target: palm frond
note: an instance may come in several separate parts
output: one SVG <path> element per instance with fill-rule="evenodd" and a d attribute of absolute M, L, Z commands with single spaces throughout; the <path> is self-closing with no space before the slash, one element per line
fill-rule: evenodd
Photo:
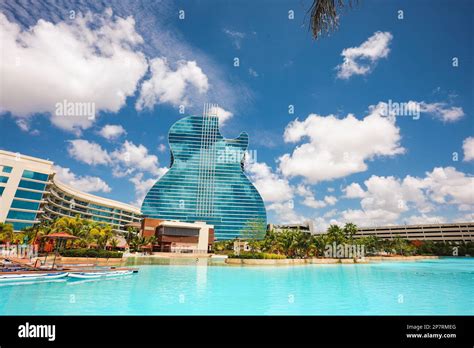
<path fill-rule="evenodd" d="M 350 8 L 354 5 L 358 3 L 358 0 L 313 0 L 313 4 L 309 10 L 311 13 L 310 26 L 312 34 L 315 39 L 328 34 L 338 29 L 339 23 L 339 16 L 338 11 L 346 6 Z"/>

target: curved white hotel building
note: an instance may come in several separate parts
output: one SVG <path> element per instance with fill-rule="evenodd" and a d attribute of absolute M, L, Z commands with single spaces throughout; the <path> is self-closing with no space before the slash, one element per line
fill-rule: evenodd
<path fill-rule="evenodd" d="M 49 220 L 64 216 L 74 216 L 78 215 L 83 218 L 111 224 L 116 232 L 126 232 L 125 225 L 142 220 L 140 209 L 130 205 L 83 192 L 59 182 L 55 177 L 53 162 L 16 153 L 0 150 L 0 222 L 9 223 L 13 225 L 15 231 L 19 231 L 43 220 Z"/>

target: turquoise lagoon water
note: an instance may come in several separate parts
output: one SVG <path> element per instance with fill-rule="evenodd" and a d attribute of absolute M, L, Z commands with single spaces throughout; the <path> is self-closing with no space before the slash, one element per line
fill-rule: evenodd
<path fill-rule="evenodd" d="M 0 286 L 0 315 L 215 315 L 424 315 L 474 315 L 474 258 L 446 258 L 438 260 L 427 260 L 415 262 L 386 262 L 370 264 L 346 265 L 257 266 L 232 266 L 221 264 L 207 264 L 205 259 L 191 264 L 163 265 L 141 265 L 138 274 L 119 279 L 84 281 L 60 281 L 45 283 Z"/>

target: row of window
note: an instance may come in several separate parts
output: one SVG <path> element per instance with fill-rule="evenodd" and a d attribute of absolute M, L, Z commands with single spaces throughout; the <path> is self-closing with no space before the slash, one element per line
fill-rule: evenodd
<path fill-rule="evenodd" d="M 63 202 L 59 202 L 55 201 L 55 203 L 71 208 L 73 203 L 75 207 L 74 209 L 84 212 L 88 211 L 90 213 L 103 216 L 108 216 L 112 217 L 112 213 L 106 213 L 108 212 L 112 212 L 115 214 L 114 217 L 119 217 L 118 213 L 126 217 L 139 217 L 139 215 L 133 213 L 96 204 L 84 202 L 65 195 L 63 193 L 57 192 L 52 190 L 52 192 L 61 199 L 71 202 L 70 204 L 66 204 Z M 94 208 L 107 211 L 105 212 L 101 212 L 97 210 L 91 209 L 85 209 L 85 207 Z M 79 207 L 83 205 L 84 207 Z"/>
<path fill-rule="evenodd" d="M 41 181 L 48 181 L 49 176 L 50 175 L 46 174 L 35 172 L 28 170 L 24 170 L 22 177 L 24 178 L 36 180 Z"/>
<path fill-rule="evenodd" d="M 15 197 L 20 198 L 28 199 L 32 200 L 36 200 L 38 201 L 42 199 L 42 197 L 43 193 L 39 192 L 34 192 L 17 189 L 16 194 L 15 192 Z"/>
<path fill-rule="evenodd" d="M 8 219 L 12 219 L 27 220 L 34 221 L 36 217 L 36 212 L 27 212 L 12 210 L 10 210 L 7 216 L 7 221 Z"/>

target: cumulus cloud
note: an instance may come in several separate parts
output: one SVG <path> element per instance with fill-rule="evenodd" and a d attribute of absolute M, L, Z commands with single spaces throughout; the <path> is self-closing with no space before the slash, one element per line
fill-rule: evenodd
<path fill-rule="evenodd" d="M 147 172 L 156 176 L 160 175 L 168 169 L 159 167 L 158 157 L 149 153 L 148 149 L 142 144 L 137 145 L 132 142 L 127 140 L 118 148 L 111 152 L 105 150 L 99 144 L 85 140 L 79 139 L 69 141 L 68 153 L 73 158 L 81 162 L 91 165 L 106 165 L 112 167 L 112 174 L 116 177 L 122 177 L 137 172 Z"/>
<path fill-rule="evenodd" d="M 399 222 L 403 213 L 413 213 L 407 220 L 411 223 L 429 223 L 435 221 L 442 222 L 446 220 L 436 215 L 427 215 L 445 205 L 453 205 L 460 211 L 472 211 L 474 207 L 474 177 L 458 171 L 452 167 L 436 167 L 422 178 L 407 176 L 401 179 L 392 176 L 384 177 L 373 175 L 364 182 L 365 190 L 357 183 L 352 183 L 343 189 L 346 198 L 360 198 L 361 209 L 349 209 L 340 213 L 343 220 L 366 226 L 379 224 L 393 224 Z"/>
<path fill-rule="evenodd" d="M 3 55 L 0 61 L 0 77 L 2 75 L 1 112 L 10 112 L 15 117 L 28 117 L 34 114 L 43 113 L 50 115 L 53 124 L 63 129 L 77 133 L 90 127 L 94 121 L 93 117 L 78 115 L 67 116 L 55 115 L 56 104 L 65 101 L 76 103 L 93 103 L 96 112 L 103 110 L 116 113 L 125 103 L 127 97 L 134 94 L 139 81 L 146 72 L 147 64 L 145 56 L 135 48 L 144 41 L 135 30 L 135 22 L 132 17 L 122 18 L 114 16 L 111 10 L 107 10 L 103 15 L 83 14 L 78 13 L 74 21 L 52 23 L 42 19 L 27 30 L 22 30 L 18 24 L 9 21 L 4 14 L 0 13 L 0 39 L 3 51 L 9 53 Z"/>
<path fill-rule="evenodd" d="M 130 141 L 125 141 L 120 148 L 112 152 L 110 155 L 113 160 L 115 165 L 118 165 L 127 169 L 130 169 L 129 173 L 133 172 L 134 170 L 145 171 L 150 173 L 154 175 L 159 175 L 163 172 L 164 168 L 160 168 L 159 165 L 158 157 L 154 155 L 149 154 L 148 150 L 145 146 L 141 144 L 137 145 Z"/>
<path fill-rule="evenodd" d="M 316 209 L 322 208 L 328 205 L 335 205 L 338 200 L 335 196 L 326 195 L 323 200 L 317 200 L 313 192 L 306 186 L 301 184 L 296 187 L 296 193 L 303 198 L 302 204 L 308 207 Z"/>
<path fill-rule="evenodd" d="M 446 221 L 445 217 L 439 216 L 431 216 L 423 214 L 421 215 L 413 215 L 407 218 L 406 220 L 407 224 L 434 224 L 445 223 Z M 466 221 L 465 219 L 464 222 Z"/>
<path fill-rule="evenodd" d="M 388 56 L 390 50 L 389 46 L 393 37 L 390 32 L 383 32 L 377 31 L 358 47 L 353 47 L 344 49 L 341 54 L 343 57 L 343 63 L 336 67 L 337 73 L 337 77 L 341 79 L 348 79 L 354 75 L 366 75 L 372 71 L 376 65 L 377 61 Z"/>
<path fill-rule="evenodd" d="M 428 193 L 431 199 L 437 203 L 443 204 L 456 205 L 462 210 L 472 210 L 474 207 L 474 176 L 457 171 L 454 167 L 435 167 L 432 172 L 428 172 L 424 182 L 427 187 Z"/>
<path fill-rule="evenodd" d="M 363 198 L 365 195 L 365 193 L 361 186 L 357 183 L 351 183 L 350 185 L 346 186 L 343 190 L 344 193 L 346 198 Z"/>
<path fill-rule="evenodd" d="M 399 216 L 399 214 L 381 209 L 369 210 L 352 209 L 348 209 L 341 213 L 341 219 L 344 221 L 351 222 L 361 227 L 383 225 L 390 225 L 395 223 Z"/>
<path fill-rule="evenodd" d="M 333 115 L 323 116 L 311 113 L 304 121 L 294 120 L 285 128 L 284 139 L 286 143 L 297 143 L 304 139 L 308 139 L 308 141 L 296 147 L 292 154 L 285 154 L 279 158 L 279 168 L 286 177 L 302 176 L 311 183 L 339 178 L 355 173 L 366 171 L 368 167 L 366 161 L 383 156 L 392 156 L 404 153 L 404 149 L 400 145 L 400 130 L 395 124 L 395 119 L 382 116 L 380 106 L 372 109 L 369 115 L 360 120 L 350 114 L 341 119 Z"/>
<path fill-rule="evenodd" d="M 258 162 L 250 162 L 246 164 L 246 170 L 252 182 L 256 187 L 265 202 L 282 202 L 291 200 L 293 196 L 293 189 L 288 181 L 288 180 L 273 172 L 271 168 L 267 164 Z"/>
<path fill-rule="evenodd" d="M 176 70 L 170 67 L 166 59 L 162 57 L 153 59 L 150 62 L 151 77 L 141 85 L 140 96 L 136 103 L 137 110 L 148 109 L 152 109 L 157 103 L 169 103 L 175 106 L 182 105 L 189 105 L 189 94 L 194 91 L 200 94 L 207 92 L 209 88 L 209 83 L 207 77 L 195 61 L 187 61 L 181 60 L 177 62 Z"/>
<path fill-rule="evenodd" d="M 100 145 L 96 143 L 81 139 L 77 139 L 75 140 L 70 140 L 69 145 L 67 149 L 69 155 L 78 161 L 91 165 L 103 165 L 111 163 L 111 158 L 107 151 L 103 149 Z"/>
<path fill-rule="evenodd" d="M 212 107 L 210 112 L 212 115 L 216 115 L 219 119 L 219 122 L 221 126 L 225 124 L 229 119 L 233 117 L 233 113 L 224 109 L 223 108 L 218 106 L 213 106 L 215 107 Z"/>
<path fill-rule="evenodd" d="M 294 209 L 294 205 L 292 201 L 286 202 L 275 202 L 267 205 L 267 210 L 275 213 L 277 223 L 289 224 L 294 223 L 300 223 L 306 220 L 305 217 L 297 213 Z"/>
<path fill-rule="evenodd" d="M 463 161 L 470 161 L 474 160 L 474 137 L 467 137 L 463 142 L 463 146 L 464 156 Z"/>
<path fill-rule="evenodd" d="M 129 179 L 130 182 L 132 182 L 135 188 L 135 192 L 136 200 L 130 204 L 138 207 L 142 207 L 141 206 L 145 197 L 148 192 L 158 179 L 166 173 L 168 169 L 164 168 L 158 176 L 154 178 L 144 179 L 143 177 L 143 173 L 139 173 Z"/>
<path fill-rule="evenodd" d="M 69 168 L 65 168 L 57 165 L 53 167 L 56 173 L 55 177 L 61 182 L 65 184 L 75 188 L 81 191 L 88 192 L 110 192 L 111 190 L 108 184 L 99 177 L 85 176 L 78 176 L 71 172 Z"/>
<path fill-rule="evenodd" d="M 116 125 L 106 124 L 99 132 L 99 134 L 106 139 L 111 140 L 117 139 L 118 138 L 122 135 L 126 134 L 126 130 L 120 125 Z"/>

